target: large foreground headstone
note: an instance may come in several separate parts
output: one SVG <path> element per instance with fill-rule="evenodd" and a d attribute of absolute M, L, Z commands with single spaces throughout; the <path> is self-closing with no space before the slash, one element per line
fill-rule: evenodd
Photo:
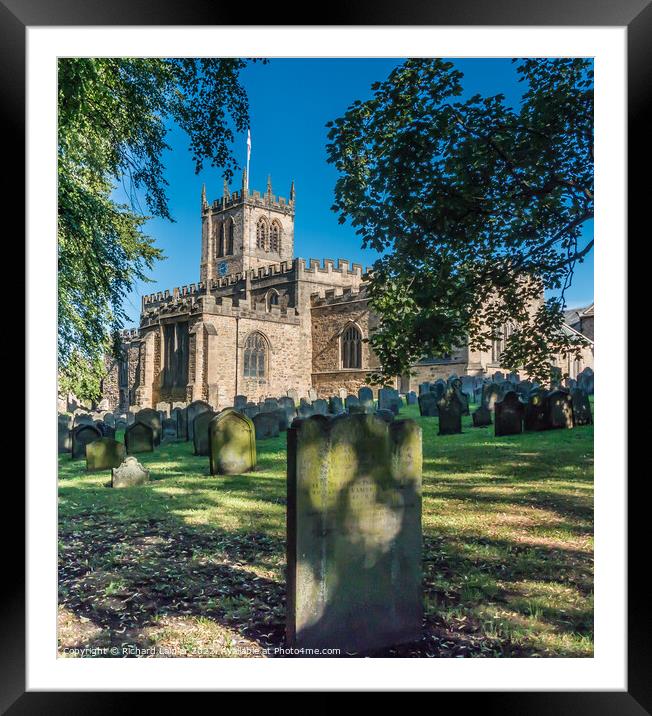
<path fill-rule="evenodd" d="M 126 428 L 124 437 L 127 454 L 132 454 L 146 452 L 152 452 L 154 449 L 154 434 L 152 428 L 148 425 L 139 422 L 135 422 Z"/>
<path fill-rule="evenodd" d="M 338 648 L 347 652 L 356 652 L 419 640 L 422 632 L 422 557 L 421 490 L 422 456 L 421 430 L 413 420 L 401 420 L 388 424 L 374 415 L 358 414 L 328 418 L 320 416 L 295 421 L 288 433 L 287 563 L 288 567 L 287 642 L 298 648 Z"/>
<path fill-rule="evenodd" d="M 255 428 L 251 419 L 235 410 L 227 408 L 212 419 L 209 425 L 210 469 L 211 474 L 239 474 L 253 470 L 256 465 L 256 453 Z"/>
<path fill-rule="evenodd" d="M 114 488 L 120 488 L 146 484 L 149 480 L 149 471 L 143 468 L 143 467 L 134 456 L 129 456 L 116 468 L 112 469 L 112 481 L 111 486 Z"/>
<path fill-rule="evenodd" d="M 125 458 L 126 454 L 125 445 L 109 437 L 104 437 L 90 443 L 86 446 L 86 467 L 87 471 L 107 470 L 119 466 Z"/>
<path fill-rule="evenodd" d="M 518 395 L 515 391 L 509 390 L 502 399 L 496 402 L 494 407 L 495 415 L 495 437 L 522 433 L 523 429 L 523 421 L 525 406 Z"/>

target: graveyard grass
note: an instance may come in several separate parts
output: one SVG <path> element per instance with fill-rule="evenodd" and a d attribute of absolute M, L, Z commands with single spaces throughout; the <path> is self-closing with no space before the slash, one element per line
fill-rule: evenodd
<path fill-rule="evenodd" d="M 207 458 L 192 455 L 192 442 L 164 443 L 156 452 L 136 456 L 152 473 L 149 485 L 109 490 L 110 473 L 85 473 L 85 462 L 63 454 L 59 460 L 59 654 L 67 657 L 72 649 L 90 648 L 88 655 L 107 656 L 115 646 L 121 655 L 198 656 L 258 656 L 264 648 L 282 647 L 285 621 L 285 432 L 278 438 L 257 442 L 258 470 L 241 476 L 209 476 Z M 463 435 L 437 436 L 437 418 L 420 418 L 415 405 L 402 409 L 401 417 L 415 417 L 423 428 L 424 452 L 423 496 L 425 624 L 423 642 L 375 652 L 371 656 L 492 657 L 591 657 L 593 653 L 593 426 L 494 438 L 493 427 L 472 429 L 470 416 L 464 418 Z"/>

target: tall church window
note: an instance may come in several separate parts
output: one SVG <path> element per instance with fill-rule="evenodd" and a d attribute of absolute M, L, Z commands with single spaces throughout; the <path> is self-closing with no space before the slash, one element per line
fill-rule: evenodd
<path fill-rule="evenodd" d="M 264 218 L 260 218 L 257 225 L 256 242 L 257 248 L 264 250 L 267 250 L 268 244 L 268 226 L 267 222 Z"/>
<path fill-rule="evenodd" d="M 228 222 L 227 226 L 226 249 L 226 255 L 233 255 L 234 251 L 234 223 L 232 217 Z"/>
<path fill-rule="evenodd" d="M 362 335 L 360 330 L 355 325 L 351 324 L 344 331 L 341 336 L 341 354 L 342 368 L 357 369 L 362 368 Z"/>
<path fill-rule="evenodd" d="M 244 378 L 265 378 L 267 369 L 267 342 L 261 333 L 254 332 L 246 339 L 244 351 Z"/>
<path fill-rule="evenodd" d="M 281 227 L 278 221 L 273 221 L 270 228 L 270 251 L 278 253 L 280 249 Z"/>
<path fill-rule="evenodd" d="M 267 309 L 270 310 L 272 306 L 279 306 L 279 293 L 275 289 L 271 289 L 267 295 Z"/>
<path fill-rule="evenodd" d="M 189 344 L 188 322 L 179 322 L 163 325 L 163 387 L 186 387 L 188 380 Z"/>

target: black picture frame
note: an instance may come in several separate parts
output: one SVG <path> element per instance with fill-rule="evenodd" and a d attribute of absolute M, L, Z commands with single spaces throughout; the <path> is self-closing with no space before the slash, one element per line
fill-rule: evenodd
<path fill-rule="evenodd" d="M 287 6 L 269 3 L 256 10 L 256 25 L 328 24 L 333 25 L 580 26 L 628 26 L 628 225 L 644 227 L 643 214 L 649 203 L 650 181 L 636 181 L 649 173 L 650 153 L 641 149 L 648 147 L 652 119 L 648 101 L 652 82 L 652 0 L 494 0 L 482 2 L 471 0 L 432 0 L 428 3 L 411 0 L 395 3 L 358 0 L 354 3 L 329 2 L 320 18 L 302 15 Z M 214 0 L 157 0 L 0 0 L 0 112 L 5 160 L 5 180 L 2 195 L 5 217 L 10 212 L 17 227 L 7 238 L 6 247 L 25 232 L 25 197 L 26 27 L 31 26 L 136 25 L 241 25 L 247 9 L 237 3 Z M 626 692 L 473 692 L 433 695 L 438 710 L 459 699 L 453 708 L 479 708 L 481 713 L 522 714 L 620 714 L 624 716 L 652 713 L 649 600 L 644 588 L 647 560 L 635 550 L 637 545 L 647 546 L 647 503 L 643 495 L 647 478 L 644 470 L 628 485 L 628 655 Z M 66 714 L 132 711 L 153 708 L 151 693 L 122 693 L 56 692 L 26 692 L 24 531 L 9 522 L 9 514 L 20 514 L 25 498 L 24 485 L 10 476 L 6 468 L 3 488 L 5 509 L 4 529 L 4 584 L 0 591 L 3 656 L 0 672 L 0 708 L 5 714 Z M 170 700 L 178 698 L 178 694 L 165 694 L 167 708 L 174 708 Z M 20 337 L 14 327 L 11 340 L 21 346 Z"/>

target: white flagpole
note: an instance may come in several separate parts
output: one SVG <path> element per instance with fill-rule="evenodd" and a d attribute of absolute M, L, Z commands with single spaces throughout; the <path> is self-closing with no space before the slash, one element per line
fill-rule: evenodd
<path fill-rule="evenodd" d="M 247 166 L 246 187 L 248 193 L 249 183 L 250 162 L 251 148 L 251 137 L 250 130 L 248 127 L 247 142 Z"/>

